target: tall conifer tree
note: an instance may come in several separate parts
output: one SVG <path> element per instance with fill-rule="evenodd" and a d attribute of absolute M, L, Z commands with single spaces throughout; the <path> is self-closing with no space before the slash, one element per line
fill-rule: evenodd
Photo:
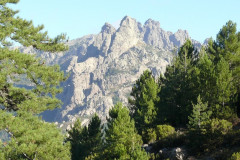
<path fill-rule="evenodd" d="M 238 115 L 240 112 L 240 75 L 240 42 L 240 32 L 237 32 L 237 25 L 231 21 L 228 21 L 221 29 L 217 35 L 216 41 L 211 40 L 208 45 L 208 49 L 207 51 L 213 60 L 216 66 L 220 67 L 221 66 L 225 68 L 223 72 L 218 69 L 219 73 L 217 74 L 220 76 L 218 81 L 220 81 L 221 77 L 223 77 L 223 74 L 229 76 L 228 80 L 225 78 L 226 81 L 229 81 L 220 86 L 221 87 L 226 87 L 226 83 L 228 83 L 232 86 L 229 86 L 231 91 L 231 92 L 227 91 L 225 97 L 227 96 L 230 99 L 228 103 L 231 109 L 234 110 L 238 107 Z M 229 66 L 224 65 L 222 64 L 226 62 Z M 229 73 L 225 72 L 228 70 Z"/>
<path fill-rule="evenodd" d="M 130 107 L 131 113 L 132 118 L 135 120 L 136 126 L 137 129 L 139 134 L 143 135 L 143 137 L 147 137 L 147 130 L 155 127 L 157 112 L 156 104 L 159 103 L 160 99 L 158 93 L 159 95 L 160 90 L 159 86 L 155 81 L 155 79 L 150 71 L 146 70 L 140 77 L 136 82 L 132 89 L 131 95 L 133 99 L 129 98 Z"/>
<path fill-rule="evenodd" d="M 0 104 L 1 108 L 0 115 L 0 130 L 4 130 L 10 136 L 10 140 L 4 143 L 3 149 L 2 159 L 69 159 L 70 155 L 68 147 L 64 142 L 64 138 L 60 131 L 53 125 L 47 123 L 36 117 L 36 115 L 46 110 L 53 109 L 57 107 L 60 107 L 61 103 L 55 96 L 61 92 L 60 84 L 65 78 L 63 73 L 58 66 L 48 66 L 44 65 L 43 61 L 32 55 L 22 53 L 17 49 L 9 49 L 12 45 L 11 42 L 16 42 L 25 47 L 32 47 L 37 50 L 53 52 L 63 51 L 68 48 L 62 43 L 65 42 L 65 35 L 60 35 L 53 39 L 49 38 L 47 32 L 42 32 L 43 28 L 43 25 L 35 27 L 32 22 L 16 16 L 18 12 L 11 9 L 8 4 L 16 4 L 20 0 L 1 0 L 0 3 Z M 20 88 L 15 84 L 23 81 L 32 87 L 24 88 Z"/>
<path fill-rule="evenodd" d="M 189 121 L 188 126 L 189 128 L 200 129 L 201 129 L 203 123 L 209 121 L 210 119 L 210 117 L 212 113 L 213 112 L 209 111 L 208 105 L 207 103 L 203 103 L 200 97 L 201 96 L 198 96 L 197 103 L 196 105 L 193 105 L 193 109 L 192 113 L 189 117 Z"/>
<path fill-rule="evenodd" d="M 142 160 L 146 160 L 148 159 L 148 155 L 145 151 L 141 149 L 142 141 L 140 135 L 137 134 L 134 123 L 134 120 L 131 119 L 129 115 L 129 110 L 120 103 L 117 103 L 109 112 L 109 118 L 107 124 L 105 139 L 106 143 L 105 144 L 105 150 L 102 158 L 107 160 L 108 159 L 121 159 Z"/>
<path fill-rule="evenodd" d="M 101 121 L 97 115 L 95 114 L 90 121 L 90 123 L 86 126 L 82 127 L 79 119 L 75 122 L 73 127 L 68 132 L 69 136 L 67 139 L 68 142 L 69 140 L 71 147 L 71 154 L 72 160 L 80 160 L 84 159 L 88 157 L 94 157 L 99 154 L 99 152 L 102 146 L 102 142 L 101 137 L 102 139 L 101 128 Z"/>
<path fill-rule="evenodd" d="M 162 116 L 161 121 L 170 123 L 174 125 L 186 125 L 188 122 L 188 117 L 191 113 L 192 109 L 192 102 L 196 102 L 197 96 L 193 93 L 192 86 L 193 86 L 192 81 L 193 77 L 192 76 L 192 72 L 194 68 L 193 66 L 195 65 L 197 56 L 196 50 L 190 40 L 187 40 L 183 46 L 179 49 L 178 56 L 174 59 L 173 64 L 167 67 L 164 76 L 160 78 L 160 83 L 162 91 L 161 90 L 160 96 L 162 99 L 158 107 L 159 109 L 159 116 Z"/>

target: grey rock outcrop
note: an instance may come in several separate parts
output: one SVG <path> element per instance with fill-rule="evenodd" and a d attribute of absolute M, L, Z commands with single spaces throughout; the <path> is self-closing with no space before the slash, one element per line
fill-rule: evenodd
<path fill-rule="evenodd" d="M 92 114 L 97 113 L 103 120 L 108 115 L 108 111 L 117 101 L 121 101 L 125 104 L 127 104 L 127 99 L 134 83 L 146 69 L 151 70 L 156 77 L 165 72 L 166 66 L 171 63 L 171 61 L 174 55 L 171 51 L 181 46 L 190 37 L 186 31 L 180 30 L 175 33 L 167 32 L 160 28 L 160 23 L 149 19 L 143 26 L 133 18 L 126 16 L 121 22 L 120 26 L 117 30 L 111 25 L 107 23 L 103 26 L 101 32 L 95 35 L 90 35 L 74 40 L 68 42 L 69 50 L 65 53 L 54 54 L 44 53 L 39 54 L 42 58 L 46 60 L 48 64 L 59 64 L 62 70 L 70 73 L 70 77 L 62 85 L 64 92 L 58 96 L 63 102 L 63 108 L 52 111 L 45 112 L 42 117 L 50 121 L 57 121 L 64 124 L 60 127 L 66 127 L 76 120 L 77 116 L 81 118 L 83 123 L 87 123 Z M 30 53 L 35 51 L 24 49 Z"/>
<path fill-rule="evenodd" d="M 151 151 L 153 147 L 151 145 L 147 144 L 143 144 L 142 147 L 146 152 L 151 152 Z"/>
<path fill-rule="evenodd" d="M 112 44 L 111 44 L 109 52 L 110 53 L 109 56 L 113 59 L 114 59 L 118 58 L 121 54 L 125 52 L 130 48 L 134 46 L 138 43 L 141 38 L 141 33 L 142 28 L 140 23 L 139 23 L 134 19 L 131 18 L 127 16 L 123 18 L 120 24 L 120 26 L 113 36 Z"/>
<path fill-rule="evenodd" d="M 184 149 L 177 147 L 179 148 L 174 148 L 171 153 L 170 159 L 175 160 L 182 160 L 186 159 L 186 151 Z"/>
<path fill-rule="evenodd" d="M 175 148 L 171 148 L 171 149 L 164 148 L 158 151 L 160 152 L 158 153 L 160 156 L 161 157 L 164 159 L 177 160 L 185 160 L 187 158 L 186 153 L 187 153 L 185 149 L 179 147 Z"/>
<path fill-rule="evenodd" d="M 173 47 L 173 43 L 170 40 L 170 36 L 173 34 L 170 32 L 166 32 L 160 28 L 160 23 L 151 19 L 150 19 L 146 21 L 144 27 L 144 42 L 145 42 L 150 45 L 155 46 L 159 48 L 170 49 Z"/>

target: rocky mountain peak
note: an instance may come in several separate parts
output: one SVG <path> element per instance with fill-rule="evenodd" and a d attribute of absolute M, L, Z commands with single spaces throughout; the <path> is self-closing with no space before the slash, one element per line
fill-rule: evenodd
<path fill-rule="evenodd" d="M 189 34 L 187 30 L 183 30 L 179 29 L 178 30 L 175 34 L 175 35 L 182 36 L 187 37 L 185 38 L 190 38 Z"/>
<path fill-rule="evenodd" d="M 129 16 L 125 16 L 121 21 L 120 23 L 120 27 L 125 26 L 125 27 L 132 26 L 136 25 L 137 23 L 136 19 L 132 18 Z"/>
<path fill-rule="evenodd" d="M 153 19 L 149 19 L 144 23 L 144 27 L 155 28 L 160 28 L 160 23 L 157 21 L 151 20 Z"/>
<path fill-rule="evenodd" d="M 133 85 L 143 72 L 144 70 L 149 69 L 156 77 L 164 73 L 166 67 L 171 61 L 173 57 L 172 50 L 175 46 L 180 47 L 189 37 L 188 32 L 183 30 L 179 30 L 175 33 L 165 31 L 160 27 L 160 23 L 151 19 L 147 20 L 143 26 L 133 18 L 126 16 L 122 20 L 120 26 L 117 30 L 109 23 L 104 24 L 100 33 L 95 35 L 89 35 L 69 42 L 69 51 L 56 57 L 49 58 L 49 56 L 45 56 L 47 62 L 51 60 L 50 64 L 59 64 L 64 71 L 71 73 L 67 81 L 62 84 L 64 91 L 58 96 L 63 102 L 63 108 L 47 113 L 43 118 L 51 119 L 53 121 L 58 121 L 67 125 L 72 124 L 79 116 L 83 123 L 87 123 L 88 119 L 96 112 L 103 120 L 107 116 L 110 108 L 118 101 L 120 101 L 126 104 Z"/>
<path fill-rule="evenodd" d="M 134 19 L 128 16 L 125 16 L 122 20 L 120 24 L 120 26 L 116 32 L 113 36 L 113 37 L 110 48 L 109 53 L 112 53 L 109 55 L 113 57 L 111 58 L 116 58 L 126 51 L 130 48 L 137 44 L 141 39 L 142 32 L 142 28 L 141 24 Z"/>
<path fill-rule="evenodd" d="M 172 35 L 170 36 L 170 40 L 173 42 L 174 46 L 181 47 L 179 46 L 183 45 L 186 40 L 189 39 L 191 40 L 191 38 L 188 33 L 188 31 L 179 29 L 179 30 Z"/>
<path fill-rule="evenodd" d="M 102 28 L 101 31 L 101 33 L 114 34 L 112 33 L 116 32 L 116 30 L 111 24 L 107 23 L 105 23 Z"/>

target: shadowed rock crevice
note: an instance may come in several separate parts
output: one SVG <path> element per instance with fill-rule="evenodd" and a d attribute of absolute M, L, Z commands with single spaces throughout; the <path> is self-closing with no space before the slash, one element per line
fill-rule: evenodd
<path fill-rule="evenodd" d="M 78 59 L 77 63 L 80 63 L 86 61 L 88 58 L 93 57 L 98 58 L 100 54 L 100 50 L 98 50 L 97 46 L 96 48 L 93 44 L 91 45 L 88 47 L 87 46 L 87 51 L 85 55 L 81 57 L 78 57 Z"/>

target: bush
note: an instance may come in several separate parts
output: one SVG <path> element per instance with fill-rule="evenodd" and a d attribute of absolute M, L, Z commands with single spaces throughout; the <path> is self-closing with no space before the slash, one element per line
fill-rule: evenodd
<path fill-rule="evenodd" d="M 227 133 L 229 134 L 226 134 L 225 139 L 225 143 L 226 145 L 234 147 L 235 146 L 239 146 L 240 142 L 240 130 L 239 129 L 237 130 L 232 130 Z"/>
<path fill-rule="evenodd" d="M 220 147 L 225 143 L 226 143 L 225 140 L 227 137 L 232 138 L 228 136 L 227 133 L 232 133 L 229 131 L 232 131 L 232 123 L 225 120 L 213 119 L 203 123 L 203 128 L 201 129 L 195 129 L 189 130 L 188 136 L 189 144 L 188 142 L 189 147 L 191 150 L 191 152 L 195 154 L 200 153 L 204 153 L 213 151 Z"/>
<path fill-rule="evenodd" d="M 145 138 L 148 143 L 154 143 L 152 142 L 156 141 L 157 136 L 155 130 L 151 128 L 147 130 L 147 133 L 146 138 Z"/>
<path fill-rule="evenodd" d="M 240 152 L 235 152 L 237 153 L 233 153 L 230 159 L 231 160 L 240 160 Z"/>
<path fill-rule="evenodd" d="M 157 139 L 158 140 L 164 139 L 170 136 L 173 136 L 176 132 L 175 133 L 175 128 L 169 125 L 157 125 L 156 129 Z"/>
<path fill-rule="evenodd" d="M 156 152 L 157 154 L 159 150 L 165 148 L 175 148 L 183 145 L 186 144 L 187 138 L 188 137 L 184 134 L 180 134 L 176 133 L 177 134 L 174 134 L 166 138 L 159 140 L 151 146 L 153 146 L 153 149 L 152 150 Z"/>
<path fill-rule="evenodd" d="M 205 128 L 208 134 L 219 134 L 223 135 L 227 134 L 231 129 L 232 131 L 232 123 L 226 120 L 213 119 L 209 121 L 204 124 L 205 125 L 204 129 Z"/>
<path fill-rule="evenodd" d="M 230 119 L 235 116 L 234 113 L 233 109 L 228 106 L 222 107 L 220 105 L 216 105 L 216 106 L 213 110 L 213 112 L 215 112 L 216 117 L 220 119 Z"/>

